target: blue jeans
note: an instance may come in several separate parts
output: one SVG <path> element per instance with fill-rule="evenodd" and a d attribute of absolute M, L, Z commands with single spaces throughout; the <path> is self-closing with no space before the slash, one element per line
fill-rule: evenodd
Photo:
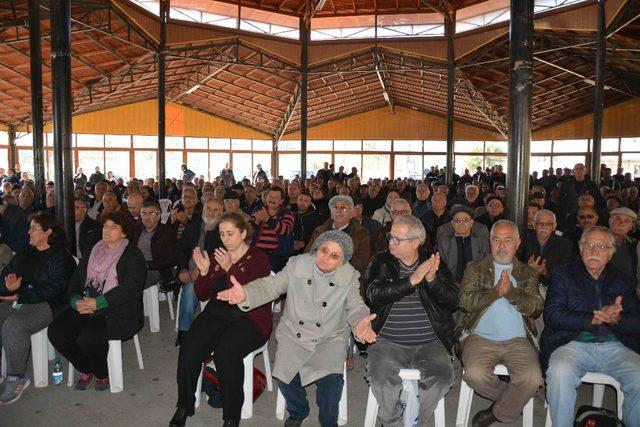
<path fill-rule="evenodd" d="M 316 381 L 316 403 L 319 408 L 319 421 L 321 427 L 337 427 L 339 408 L 339 403 L 342 393 L 344 382 L 342 374 L 330 374 L 317 380 Z M 304 420 L 309 414 L 310 409 L 305 388 L 301 384 L 300 376 L 297 374 L 289 384 L 287 384 L 280 380 L 276 379 L 278 386 L 286 401 L 286 407 L 289 413 L 290 417 L 296 420 Z"/>
<path fill-rule="evenodd" d="M 195 312 L 198 302 L 195 292 L 193 282 L 187 282 L 182 285 L 180 291 L 179 315 L 178 324 L 178 331 L 189 331 L 195 315 Z"/>
<path fill-rule="evenodd" d="M 557 349 L 551 354 L 546 381 L 546 395 L 554 427 L 562 427 L 573 426 L 576 389 L 581 383 L 581 378 L 588 372 L 595 372 L 609 375 L 621 384 L 621 389 L 624 394 L 623 411 L 623 421 L 627 427 L 640 427 L 640 355 L 636 353 L 619 342 L 593 343 L 586 343 L 573 341 Z"/>

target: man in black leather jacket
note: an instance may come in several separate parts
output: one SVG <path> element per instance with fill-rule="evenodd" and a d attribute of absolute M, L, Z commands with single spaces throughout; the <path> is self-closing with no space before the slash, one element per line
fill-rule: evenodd
<path fill-rule="evenodd" d="M 427 235 L 422 222 L 415 217 L 402 215 L 395 218 L 389 234 L 389 249 L 374 256 L 366 272 L 364 281 L 367 304 L 378 317 L 371 324 L 378 336 L 376 343 L 369 347 L 367 362 L 367 375 L 372 391 L 380 406 L 378 415 L 385 426 L 402 425 L 402 411 L 397 401 L 402 388 L 402 381 L 398 375 L 399 369 L 418 369 L 420 373 L 420 425 L 426 425 L 441 398 L 448 392 L 454 381 L 451 350 L 455 340 L 453 314 L 458 304 L 458 292 L 448 268 L 440 260 L 439 254 L 427 253 L 422 247 Z"/>

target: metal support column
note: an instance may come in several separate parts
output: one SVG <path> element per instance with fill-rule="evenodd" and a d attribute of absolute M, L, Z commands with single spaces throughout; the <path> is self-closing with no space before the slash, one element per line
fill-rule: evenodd
<path fill-rule="evenodd" d="M 311 22 L 307 15 L 300 18 L 300 24 L 301 56 L 300 65 L 300 104 L 301 126 L 300 130 L 301 146 L 301 163 L 300 176 L 302 180 L 306 179 L 307 139 L 307 100 L 308 58 L 308 45 Z M 308 0 L 307 11 L 310 11 L 310 3 Z"/>
<path fill-rule="evenodd" d="M 165 78 L 166 56 L 166 25 L 168 20 L 170 7 L 170 0 L 160 0 L 160 42 L 158 54 L 158 150 L 157 161 L 159 198 L 166 198 L 166 193 L 165 178 L 166 174 L 165 147 L 166 125 L 166 83 Z"/>
<path fill-rule="evenodd" d="M 598 0 L 597 5 L 598 9 L 596 49 L 596 62 L 594 96 L 593 143 L 591 151 L 590 176 L 593 181 L 598 184 L 600 180 L 601 146 L 604 96 L 605 65 L 606 51 L 606 41 L 605 0 Z"/>
<path fill-rule="evenodd" d="M 271 177 L 276 177 L 279 175 L 278 172 L 278 141 L 276 137 L 272 138 L 272 143 L 271 168 Z"/>
<path fill-rule="evenodd" d="M 447 167 L 446 172 L 446 182 L 450 187 L 453 183 L 454 167 L 454 106 L 455 84 L 455 55 L 453 42 L 455 33 L 455 13 L 445 16 L 445 31 L 447 43 L 447 142 L 446 163 Z"/>
<path fill-rule="evenodd" d="M 41 22 L 40 13 L 40 0 L 28 0 L 29 24 L 30 65 L 32 121 L 33 151 L 35 194 L 35 204 L 38 208 L 44 200 L 45 188 L 44 161 L 45 163 L 44 150 L 43 115 L 42 71 L 41 35 L 40 26 Z M 12 166 L 16 164 L 13 161 Z"/>
<path fill-rule="evenodd" d="M 527 209 L 531 132 L 533 69 L 533 31 L 534 0 L 511 0 L 510 39 L 510 59 L 509 130 L 507 188 L 508 193 L 507 205 L 509 209 L 509 216 L 518 226 L 524 239 L 527 222 Z"/>
<path fill-rule="evenodd" d="M 51 36 L 52 110 L 53 122 L 56 213 L 61 220 L 64 226 L 68 243 L 70 248 L 75 248 L 75 229 L 73 181 L 72 140 L 72 109 L 71 66 L 71 39 L 70 0 L 59 0 L 51 2 L 50 20 Z"/>
<path fill-rule="evenodd" d="M 16 148 L 15 143 L 16 137 L 16 133 L 15 129 L 11 128 L 8 131 L 9 154 L 9 166 L 10 168 L 14 168 L 16 163 Z"/>

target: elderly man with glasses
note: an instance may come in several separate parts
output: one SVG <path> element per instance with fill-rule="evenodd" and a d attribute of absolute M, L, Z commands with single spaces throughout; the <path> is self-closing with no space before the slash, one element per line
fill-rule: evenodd
<path fill-rule="evenodd" d="M 453 316 L 458 304 L 458 293 L 448 269 L 437 254 L 427 251 L 422 247 L 426 237 L 425 227 L 417 218 L 407 215 L 401 215 L 394 219 L 389 236 L 389 250 L 374 255 L 365 275 L 366 301 L 377 316 L 371 325 L 378 336 L 376 343 L 369 347 L 367 362 L 367 375 L 372 391 L 380 406 L 379 416 L 384 426 L 403 426 L 403 411 L 398 401 L 402 390 L 402 379 L 398 376 L 400 369 L 407 368 L 420 370 L 420 402 L 419 425 L 426 425 L 439 401 L 450 389 L 454 380 L 452 361 L 452 347 L 455 341 Z"/>
<path fill-rule="evenodd" d="M 554 426 L 573 426 L 576 389 L 581 383 L 581 378 L 588 372 L 596 372 L 609 375 L 619 382 L 624 393 L 623 412 L 623 421 L 627 427 L 640 427 L 640 304 L 634 292 L 635 283 L 630 277 L 611 267 L 610 262 L 616 251 L 616 236 L 609 230 L 598 225 L 585 229 L 580 242 L 580 257 L 573 262 L 557 269 L 554 273 L 548 291 L 544 309 L 545 327 L 541 339 L 541 360 L 543 368 L 548 365 L 546 379 L 546 396 Z"/>
<path fill-rule="evenodd" d="M 452 220 L 451 221 L 453 232 L 449 233 L 440 233 L 438 238 L 437 245 L 438 250 L 442 259 L 448 266 L 453 275 L 454 281 L 458 284 L 461 282 L 467 263 L 471 261 L 477 261 L 486 257 L 490 252 L 490 248 L 488 236 L 481 232 L 480 227 L 474 227 L 473 209 L 467 206 L 461 205 L 457 205 L 451 211 Z M 481 228 L 486 228 L 482 224 Z"/>
<path fill-rule="evenodd" d="M 615 238 L 615 244 L 616 250 L 610 261 L 610 265 L 635 280 L 637 280 L 638 262 L 638 242 L 628 234 L 633 230 L 638 215 L 627 207 L 620 207 L 611 211 L 609 219 L 609 227 Z"/>
<path fill-rule="evenodd" d="M 457 320 L 457 331 L 462 347 L 463 378 L 469 386 L 482 396 L 494 402 L 490 407 L 477 413 L 472 420 L 473 427 L 486 427 L 496 422 L 513 423 L 518 419 L 525 405 L 543 383 L 540 367 L 538 360 L 536 319 L 542 311 L 543 301 L 538 288 L 538 273 L 514 257 L 521 242 L 517 225 L 507 220 L 500 220 L 493 225 L 490 234 L 491 255 L 481 260 L 469 263 L 460 286 L 460 308 Z M 508 367 L 510 382 L 503 382 L 493 372 L 498 363 Z"/>

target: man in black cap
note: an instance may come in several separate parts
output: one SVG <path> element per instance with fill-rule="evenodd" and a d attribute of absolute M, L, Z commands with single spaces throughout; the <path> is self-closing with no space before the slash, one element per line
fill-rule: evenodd
<path fill-rule="evenodd" d="M 248 222 L 250 221 L 251 217 L 240 209 L 240 197 L 234 190 L 230 190 L 225 193 L 223 198 L 224 208 L 224 213 L 237 213 L 241 215 Z"/>
<path fill-rule="evenodd" d="M 451 271 L 455 282 L 459 284 L 461 282 L 465 269 L 468 262 L 480 260 L 489 255 L 491 251 L 488 236 L 480 232 L 478 228 L 474 228 L 473 210 L 467 206 L 457 205 L 450 211 L 453 232 L 440 234 L 437 241 L 437 247 L 440 254 L 441 258 Z"/>

